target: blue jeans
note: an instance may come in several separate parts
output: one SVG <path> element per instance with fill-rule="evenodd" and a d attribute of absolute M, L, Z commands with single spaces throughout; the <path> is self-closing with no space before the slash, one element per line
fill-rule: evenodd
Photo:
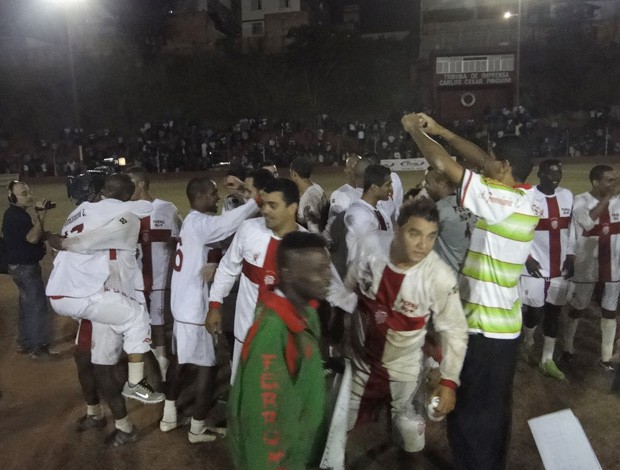
<path fill-rule="evenodd" d="M 18 345 L 24 349 L 35 350 L 49 345 L 51 337 L 50 315 L 47 308 L 47 300 L 45 294 L 45 289 L 39 264 L 32 265 L 9 265 L 8 270 L 19 291 L 19 304 L 18 333 Z"/>

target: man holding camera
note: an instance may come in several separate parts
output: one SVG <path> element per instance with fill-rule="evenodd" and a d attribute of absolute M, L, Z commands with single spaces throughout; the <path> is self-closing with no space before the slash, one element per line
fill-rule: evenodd
<path fill-rule="evenodd" d="M 27 184 L 19 181 L 13 181 L 8 186 L 8 198 L 10 205 L 4 214 L 2 230 L 5 241 L 8 271 L 19 290 L 19 310 L 17 351 L 22 354 L 30 354 L 32 359 L 56 356 L 57 352 L 50 350 L 51 330 L 50 316 L 47 307 L 44 285 L 39 262 L 45 254 L 45 239 L 44 222 L 48 210 L 56 206 L 47 200 L 34 202 L 33 195 Z M 36 208 L 34 218 L 27 210 L 32 207 Z"/>

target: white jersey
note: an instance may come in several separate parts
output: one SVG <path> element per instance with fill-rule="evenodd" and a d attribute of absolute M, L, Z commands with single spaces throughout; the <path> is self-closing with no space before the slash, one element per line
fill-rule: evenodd
<path fill-rule="evenodd" d="M 281 240 L 265 224 L 265 219 L 261 217 L 245 221 L 234 236 L 232 242 L 218 266 L 210 292 L 210 301 L 217 306 L 221 305 L 224 299 L 229 293 L 239 275 L 240 280 L 236 304 L 234 332 L 235 338 L 240 342 L 244 341 L 247 333 L 254 320 L 254 316 L 260 289 L 265 289 L 272 286 L 277 282 L 276 269 L 276 259 L 277 249 Z M 342 282 L 332 265 L 332 280 L 327 300 L 347 311 L 352 311 L 351 296 L 347 296 Z M 299 230 L 305 231 L 304 227 L 298 227 Z"/>
<path fill-rule="evenodd" d="M 300 199 L 297 215 L 299 223 L 307 227 L 308 231 L 315 233 L 319 233 L 321 220 L 324 208 L 327 204 L 327 198 L 323 189 L 318 184 L 314 183 L 300 196 Z"/>
<path fill-rule="evenodd" d="M 348 272 L 345 282 L 346 286 L 356 288 L 358 292 L 358 303 L 353 322 L 353 336 L 354 350 L 363 350 L 362 358 L 368 363 L 378 365 L 386 370 L 390 380 L 410 382 L 417 380 L 420 370 L 414 365 L 422 363 L 422 347 L 425 342 L 428 321 L 432 322 L 435 332 L 439 335 L 443 351 L 443 357 L 440 368 L 442 378 L 458 384 L 467 346 L 468 332 L 467 323 L 461 304 L 456 276 L 451 269 L 433 250 L 421 262 L 406 270 L 399 269 L 388 260 L 393 234 L 388 232 L 373 232 L 359 240 L 354 260 Z"/>
<path fill-rule="evenodd" d="M 344 222 L 347 230 L 346 237 L 346 243 L 348 251 L 348 260 L 350 261 L 355 252 L 355 245 L 359 237 L 361 237 L 372 231 L 386 231 L 392 233 L 393 229 L 391 218 L 377 204 L 377 208 L 372 207 L 368 202 L 360 199 L 351 204 L 347 210 L 344 217 Z"/>
<path fill-rule="evenodd" d="M 534 259 L 541 265 L 540 271 L 543 278 L 554 278 L 562 276 L 561 269 L 568 252 L 573 250 L 570 246 L 569 232 L 573 202 L 573 195 L 568 189 L 557 187 L 553 195 L 547 195 L 543 193 L 536 187 L 533 192 L 538 206 L 542 209 L 542 214 L 536 227 L 530 255 Z M 529 276 L 528 271 L 524 268 L 522 275 Z"/>
<path fill-rule="evenodd" d="M 620 281 L 620 197 L 614 197 L 610 200 L 608 208 L 597 220 L 592 220 L 589 213 L 599 202 L 591 193 L 587 192 L 576 196 L 574 200 L 573 215 L 571 226 L 571 237 L 574 237 L 575 245 L 569 254 L 575 254 L 575 274 L 571 281 L 577 282 Z"/>
<path fill-rule="evenodd" d="M 360 199 L 362 194 L 361 188 L 355 188 L 348 184 L 346 184 L 332 192 L 330 199 L 330 207 L 326 226 L 323 234 L 329 239 L 330 229 L 337 215 L 342 212 L 347 210 L 352 203 Z"/>
<path fill-rule="evenodd" d="M 401 207 L 404 201 L 404 191 L 401 179 L 396 172 L 391 172 L 390 176 L 392 183 L 392 195 L 387 201 L 378 201 L 377 207 L 383 210 L 387 214 L 389 215 L 394 223 L 396 222 Z"/>
<path fill-rule="evenodd" d="M 136 261 L 136 246 L 140 226 L 137 217 L 145 217 L 151 213 L 152 205 L 149 201 L 130 201 L 124 202 L 114 199 L 105 199 L 97 203 L 84 202 L 71 213 L 63 226 L 62 232 L 67 238 L 62 245 L 68 250 L 59 252 L 54 261 L 54 266 L 46 287 L 46 295 L 51 296 L 60 296 L 81 298 L 93 295 L 106 287 L 118 290 L 131 297 L 135 298 L 134 289 L 142 289 L 142 279 Z M 143 301 L 142 297 L 135 297 L 139 301 Z M 111 265 L 110 260 L 118 261 Z"/>
<path fill-rule="evenodd" d="M 171 309 L 175 321 L 196 324 L 204 324 L 206 316 L 209 295 L 208 288 L 201 275 L 201 270 L 207 262 L 208 254 L 211 248 L 207 246 L 225 239 L 234 234 L 242 223 L 257 212 L 258 206 L 253 198 L 247 203 L 220 216 L 205 214 L 194 210 L 190 212 L 183 222 L 177 246 L 171 284 Z"/>
<path fill-rule="evenodd" d="M 157 199 L 152 201 L 153 207 L 152 214 L 141 219 L 141 224 L 138 247 L 138 263 L 142 271 L 144 282 L 144 291 L 148 293 L 155 291 L 165 290 L 169 286 L 170 266 L 170 258 L 173 252 L 174 240 L 178 237 L 182 221 L 177 208 L 170 202 Z"/>

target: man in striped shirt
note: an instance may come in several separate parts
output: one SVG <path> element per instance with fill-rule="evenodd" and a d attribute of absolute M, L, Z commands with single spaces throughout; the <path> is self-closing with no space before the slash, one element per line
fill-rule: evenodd
<path fill-rule="evenodd" d="M 521 328 L 521 307 L 517 287 L 520 275 L 528 255 L 541 212 L 536 202 L 532 188 L 524 183 L 532 168 L 527 148 L 517 136 L 510 136 L 499 139 L 490 154 L 439 125 L 423 113 L 405 115 L 401 122 L 431 166 L 447 175 L 450 180 L 459 186 L 458 203 L 479 217 L 460 276 L 460 293 L 470 332 L 467 354 L 461 374 L 461 385 L 457 391 L 457 406 L 448 417 L 448 432 L 456 467 L 460 469 L 499 470 L 505 468 L 512 409 L 511 394 Z M 474 167 L 483 169 L 484 176 L 465 169 L 451 158 L 447 151 L 428 135 L 436 135 L 445 140 L 457 154 Z"/>

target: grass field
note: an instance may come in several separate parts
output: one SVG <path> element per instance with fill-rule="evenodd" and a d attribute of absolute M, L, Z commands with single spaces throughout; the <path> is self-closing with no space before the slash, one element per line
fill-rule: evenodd
<path fill-rule="evenodd" d="M 73 210 L 74 205 L 67 197 L 64 184 L 55 178 L 31 178 L 26 180 L 34 192 L 36 198 L 45 198 L 57 202 L 57 208 L 48 213 L 47 230 L 56 231 L 60 229 L 66 217 Z M 185 193 L 185 184 L 193 177 L 202 173 L 184 173 L 178 174 L 168 173 L 153 176 L 151 187 L 153 195 L 159 198 L 171 201 L 176 205 L 183 216 L 187 214 L 189 207 Z M 593 164 L 578 163 L 564 165 L 564 177 L 561 184 L 577 194 L 587 191 L 590 187 L 588 174 Z M 318 169 L 312 179 L 330 193 L 344 183 L 343 178 L 342 168 L 327 167 Z M 420 182 L 423 176 L 422 172 L 412 172 L 399 172 L 405 192 Z M 218 183 L 221 197 L 228 193 L 223 184 L 223 171 L 214 171 L 212 175 L 214 180 Z M 535 168 L 528 180 L 532 183 L 537 183 L 536 170 Z M 3 212 L 8 204 L 5 199 L 2 208 Z M 286 170 L 280 172 L 286 175 Z"/>

